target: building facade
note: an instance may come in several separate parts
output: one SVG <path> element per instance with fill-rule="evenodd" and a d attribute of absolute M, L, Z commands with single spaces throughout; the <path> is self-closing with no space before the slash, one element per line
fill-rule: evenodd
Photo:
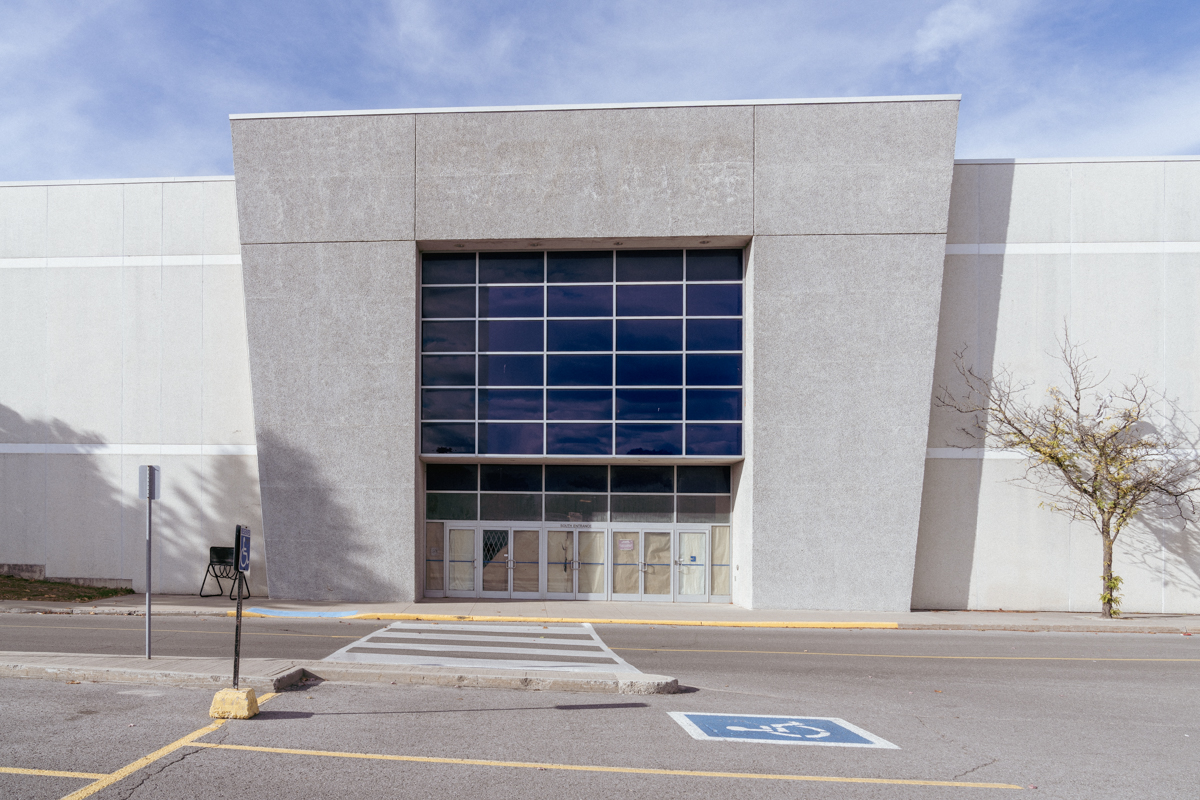
<path fill-rule="evenodd" d="M 729 602 L 751 607 L 896 611 L 917 608 L 1093 609 L 1098 592 L 1099 538 L 1038 508 L 1036 494 L 1008 483 L 1022 462 L 962 440 L 956 421 L 930 404 L 935 387 L 952 382 L 952 355 L 966 344 L 982 366 L 1005 364 L 1039 382 L 1053 379 L 1053 339 L 1064 323 L 1118 374 L 1140 370 L 1193 410 L 1200 239 L 1200 159 L 1159 159 L 955 162 L 956 96 L 524 109 L 447 109 L 232 117 L 235 178 L 0 185 L 0 267 L 4 377 L 0 386 L 0 560 L 5 570 L 142 585 L 136 464 L 162 463 L 166 480 L 155 591 L 196 592 L 209 545 L 226 543 L 236 522 L 258 529 L 255 591 L 276 597 L 360 602 L 450 597 Z M 1200 544 L 1193 529 L 1170 521 L 1130 530 L 1117 558 L 1129 610 L 1200 610 Z"/>

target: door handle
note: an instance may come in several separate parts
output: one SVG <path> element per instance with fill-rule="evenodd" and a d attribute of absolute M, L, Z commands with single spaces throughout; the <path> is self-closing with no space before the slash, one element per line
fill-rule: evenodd
<path fill-rule="evenodd" d="M 573 571 L 574 570 L 578 570 L 580 567 L 580 562 L 577 560 L 575 560 L 571 562 Z"/>
<path fill-rule="evenodd" d="M 645 572 L 646 570 L 646 566 L 647 566 L 645 562 L 638 562 L 640 571 Z"/>

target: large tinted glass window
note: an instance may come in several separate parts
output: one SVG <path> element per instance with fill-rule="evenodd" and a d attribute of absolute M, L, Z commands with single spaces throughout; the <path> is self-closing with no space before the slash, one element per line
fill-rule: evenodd
<path fill-rule="evenodd" d="M 742 250 L 614 250 L 555 252 L 520 250 L 480 253 L 425 253 L 422 264 L 421 377 L 422 452 L 434 454 L 555 455 L 653 457 L 739 455 L 742 449 Z"/>
<path fill-rule="evenodd" d="M 545 469 L 545 491 L 550 492 L 593 492 L 606 493 L 608 489 L 608 466 L 556 465 L 547 465 Z"/>
<path fill-rule="evenodd" d="M 481 490 L 487 492 L 542 492 L 542 467 L 538 465 L 485 465 L 481 466 L 480 478 L 481 482 Z"/>
<path fill-rule="evenodd" d="M 700 493 L 727 494 L 731 492 L 731 470 L 729 466 L 679 466 L 677 470 L 677 492 L 696 494 Z"/>
<path fill-rule="evenodd" d="M 477 491 L 477 476 L 478 466 L 473 464 L 427 464 L 426 469 L 426 489 L 430 491 Z"/>

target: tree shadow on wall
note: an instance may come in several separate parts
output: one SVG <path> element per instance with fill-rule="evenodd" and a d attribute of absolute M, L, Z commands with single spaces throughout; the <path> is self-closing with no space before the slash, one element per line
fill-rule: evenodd
<path fill-rule="evenodd" d="M 378 489 L 338 486 L 322 471 L 315 456 L 272 431 L 258 431 L 258 446 L 263 522 L 269 567 L 270 596 L 275 599 L 353 602 L 387 601 L 398 598 L 397 558 L 399 530 L 387 530 L 388 510 L 395 508 L 395 498 Z M 352 494 L 354 508 L 342 500 Z"/>
<path fill-rule="evenodd" d="M 124 503 L 121 488 L 121 456 L 44 453 L 7 453 L 0 456 L 3 506 L 0 510 L 0 562 L 44 567 L 44 576 L 92 585 L 123 586 L 134 573 L 141 576 L 141 567 L 132 568 L 131 553 L 123 552 L 125 519 L 136 510 Z M 78 430 L 61 420 L 30 420 L 12 408 L 0 403 L 0 442 L 19 444 L 77 445 L 106 445 L 104 438 L 95 432 Z"/>
<path fill-rule="evenodd" d="M 1118 542 L 1118 552 L 1114 572 L 1124 575 L 1120 562 L 1130 559 L 1145 571 L 1162 576 L 1163 582 L 1176 592 L 1188 595 L 1191 601 L 1182 605 L 1194 605 L 1200 598 L 1200 536 L 1195 529 L 1195 523 L 1178 516 L 1163 514 L 1147 513 L 1142 515 L 1124 532 Z M 1179 599 L 1167 599 L 1167 605 L 1181 606 Z"/>

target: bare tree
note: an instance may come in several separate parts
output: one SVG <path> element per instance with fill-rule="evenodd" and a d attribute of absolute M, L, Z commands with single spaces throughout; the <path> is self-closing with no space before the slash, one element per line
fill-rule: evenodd
<path fill-rule="evenodd" d="M 1072 342 L 1065 325 L 1058 355 L 1065 371 L 1066 387 L 1050 386 L 1040 404 L 1027 399 L 1033 384 L 1018 382 L 1007 368 L 985 376 L 965 362 L 965 348 L 955 353 L 955 366 L 963 382 L 957 393 L 940 386 L 935 404 L 973 417 L 972 423 L 960 429 L 979 443 L 1023 453 L 1029 460 L 1023 481 L 1046 497 L 1042 505 L 1075 520 L 1093 523 L 1103 542 L 1102 590 L 1100 596 L 1103 617 L 1120 616 L 1120 577 L 1113 575 L 1113 545 L 1127 524 L 1139 514 L 1150 511 L 1193 518 L 1193 494 L 1200 490 L 1200 468 L 1193 426 L 1175 404 L 1154 393 L 1143 375 L 1136 375 L 1110 391 L 1103 390 L 1109 376 L 1096 377 L 1092 359 Z"/>

